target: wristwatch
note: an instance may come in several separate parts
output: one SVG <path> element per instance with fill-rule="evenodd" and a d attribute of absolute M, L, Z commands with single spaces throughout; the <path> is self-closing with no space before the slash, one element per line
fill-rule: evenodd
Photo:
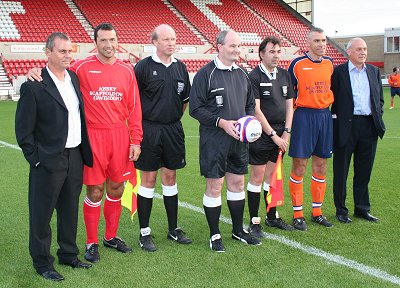
<path fill-rule="evenodd" d="M 285 129 L 284 127 L 284 131 L 285 131 L 290 134 L 291 133 L 291 129 L 286 127 Z"/>
<path fill-rule="evenodd" d="M 274 130 L 272 130 L 270 135 L 267 136 L 272 137 L 276 135 L 278 133 Z"/>

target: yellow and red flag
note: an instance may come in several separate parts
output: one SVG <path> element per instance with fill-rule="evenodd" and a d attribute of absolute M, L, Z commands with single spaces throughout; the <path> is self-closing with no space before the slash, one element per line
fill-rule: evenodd
<path fill-rule="evenodd" d="M 271 207 L 282 206 L 284 203 L 284 198 L 283 179 L 282 150 L 279 150 L 279 154 L 276 162 L 274 170 L 271 176 L 270 183 L 270 188 L 266 198 L 268 204 L 267 209 L 267 213 Z"/>
<path fill-rule="evenodd" d="M 132 222 L 133 221 L 133 217 L 135 214 L 137 210 L 137 195 L 139 186 L 141 182 L 141 180 L 139 170 L 135 169 L 135 172 L 133 177 L 127 181 L 126 181 L 123 194 L 121 199 L 121 203 L 122 205 L 130 210 L 131 218 Z"/>

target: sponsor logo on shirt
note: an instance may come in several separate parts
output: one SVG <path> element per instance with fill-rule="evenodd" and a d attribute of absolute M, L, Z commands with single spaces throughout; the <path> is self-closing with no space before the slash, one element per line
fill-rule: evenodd
<path fill-rule="evenodd" d="M 330 90 L 330 84 L 324 81 L 315 81 L 313 84 L 315 85 L 310 85 L 305 87 L 306 91 L 310 94 L 319 94 L 328 93 Z"/>
<path fill-rule="evenodd" d="M 308 67 L 304 67 L 303 70 L 312 70 L 314 68 Z"/>
<path fill-rule="evenodd" d="M 103 87 L 99 87 L 98 91 L 90 91 L 90 95 L 93 99 L 95 101 L 122 101 L 123 96 L 122 92 L 117 91 L 117 87 L 111 87 L 105 86 Z"/>
<path fill-rule="evenodd" d="M 157 76 L 158 75 L 157 71 L 154 71 L 152 72 L 153 76 Z"/>
<path fill-rule="evenodd" d="M 101 71 L 93 70 L 89 70 L 89 73 L 96 74 L 101 74 L 102 72 Z"/>
<path fill-rule="evenodd" d="M 270 95 L 270 91 L 264 91 L 263 94 L 263 96 L 269 96 Z"/>

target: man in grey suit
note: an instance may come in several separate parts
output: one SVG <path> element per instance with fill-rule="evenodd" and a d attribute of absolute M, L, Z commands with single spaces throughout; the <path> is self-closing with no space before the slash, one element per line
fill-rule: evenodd
<path fill-rule="evenodd" d="M 91 264 L 81 262 L 77 257 L 79 253 L 76 243 L 79 197 L 82 189 L 83 173 L 83 165 L 92 166 L 93 159 L 85 122 L 82 98 L 77 75 L 67 69 L 71 61 L 72 45 L 67 35 L 57 32 L 50 35 L 46 43 L 46 55 L 48 59 L 48 65 L 42 72 L 43 82 L 25 82 L 21 87 L 21 96 L 16 110 L 15 129 L 17 141 L 30 165 L 29 182 L 29 249 L 35 271 L 47 280 L 60 281 L 65 278 L 53 268 L 54 257 L 50 254 L 51 238 L 51 233 L 50 223 L 54 209 L 57 209 L 57 240 L 59 247 L 57 252 L 59 263 L 74 268 L 90 268 Z"/>
<path fill-rule="evenodd" d="M 333 184 L 334 201 L 336 208 L 336 218 L 343 223 L 351 223 L 345 203 L 346 197 L 346 185 L 352 154 L 354 159 L 354 179 L 353 184 L 354 206 L 354 216 L 373 222 L 377 222 L 378 218 L 370 214 L 369 190 L 368 186 L 370 179 L 377 146 L 378 136 L 382 138 L 385 131 L 385 126 L 382 118 L 384 101 L 380 73 L 378 68 L 365 63 L 367 56 L 367 46 L 364 40 L 360 38 L 354 38 L 349 41 L 346 52 L 349 56 L 349 61 L 336 67 L 332 76 L 332 90 L 334 94 L 334 102 L 331 109 L 333 120 L 333 143 L 334 147 L 333 168 L 334 175 Z"/>

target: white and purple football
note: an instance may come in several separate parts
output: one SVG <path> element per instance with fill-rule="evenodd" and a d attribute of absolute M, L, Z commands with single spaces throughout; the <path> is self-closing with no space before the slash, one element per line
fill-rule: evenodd
<path fill-rule="evenodd" d="M 262 127 L 260 122 L 253 116 L 247 115 L 237 120 L 237 122 L 236 127 L 239 133 L 240 137 L 239 141 L 246 143 L 251 143 L 259 139 L 262 133 Z"/>

